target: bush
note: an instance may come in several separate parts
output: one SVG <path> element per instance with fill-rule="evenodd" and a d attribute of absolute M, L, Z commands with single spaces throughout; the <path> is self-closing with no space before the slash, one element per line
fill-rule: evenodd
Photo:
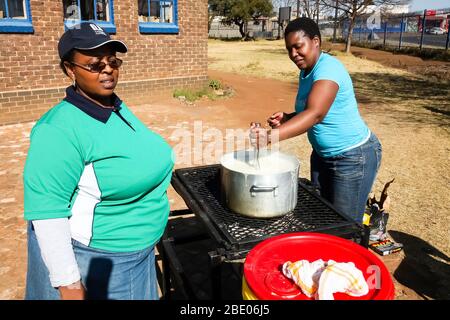
<path fill-rule="evenodd" d="M 211 79 L 209 82 L 209 87 L 215 90 L 218 90 L 222 88 L 222 85 L 220 81 L 218 80 Z"/>
<path fill-rule="evenodd" d="M 225 89 L 219 80 L 211 79 L 208 84 L 201 88 L 183 88 L 175 89 L 173 93 L 173 97 L 191 103 L 202 98 L 206 97 L 211 100 L 215 100 L 219 98 L 223 98 L 228 97 L 233 95 L 233 89 L 226 87 Z"/>
<path fill-rule="evenodd" d="M 173 97 L 185 100 L 189 102 L 192 102 L 201 98 L 204 94 L 203 88 L 202 90 L 200 90 L 196 91 L 192 89 L 189 89 L 184 88 L 180 89 L 175 89 L 174 94 L 173 92 Z"/>

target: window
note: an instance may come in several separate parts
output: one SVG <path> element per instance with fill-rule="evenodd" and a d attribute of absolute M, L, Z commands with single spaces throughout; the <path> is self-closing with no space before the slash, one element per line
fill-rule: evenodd
<path fill-rule="evenodd" d="M 139 31 L 142 33 L 179 33 L 178 22 L 177 0 L 164 1 L 158 0 L 138 0 Z"/>
<path fill-rule="evenodd" d="M 109 33 L 116 33 L 116 28 L 114 24 L 113 13 L 113 0 L 63 0 L 63 5 L 65 24 L 66 28 L 70 28 L 74 25 L 84 21 L 93 21 Z"/>
<path fill-rule="evenodd" d="M 31 20 L 31 15 L 29 3 L 29 0 L 0 0 L 0 32 L 11 33 L 30 33 L 34 32 Z"/>

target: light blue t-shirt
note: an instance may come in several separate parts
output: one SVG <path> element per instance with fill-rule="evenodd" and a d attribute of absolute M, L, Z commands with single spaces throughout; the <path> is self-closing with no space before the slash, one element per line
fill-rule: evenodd
<path fill-rule="evenodd" d="M 308 75 L 304 76 L 305 70 L 300 71 L 299 86 L 295 107 L 296 113 L 302 112 L 305 108 L 307 104 L 307 100 L 313 84 L 316 80 L 330 80 L 338 84 L 339 88 L 336 97 L 327 114 L 323 120 L 308 130 L 308 138 L 314 150 L 322 157 L 330 157 L 335 156 L 353 148 L 365 142 L 370 137 L 370 131 L 361 117 L 359 113 L 351 79 L 349 74 L 341 62 L 337 59 L 326 53 L 322 52 L 316 64 Z"/>

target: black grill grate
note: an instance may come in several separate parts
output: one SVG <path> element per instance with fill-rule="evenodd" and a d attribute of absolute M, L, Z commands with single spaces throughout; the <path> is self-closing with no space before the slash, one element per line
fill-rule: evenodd
<path fill-rule="evenodd" d="M 359 229 L 358 225 L 340 214 L 327 203 L 317 196 L 299 181 L 297 206 L 294 210 L 283 216 L 274 218 L 262 219 L 246 217 L 233 212 L 222 203 L 220 189 L 220 165 L 213 165 L 200 167 L 176 169 L 172 183 L 175 188 L 185 201 L 189 198 L 188 204 L 194 202 L 201 210 L 200 216 L 208 223 L 213 224 L 229 244 L 242 244 L 258 242 L 268 237 L 284 233 L 308 231 L 317 232 L 330 229 L 350 227 Z M 180 180 L 182 188 L 174 184 L 174 180 Z"/>

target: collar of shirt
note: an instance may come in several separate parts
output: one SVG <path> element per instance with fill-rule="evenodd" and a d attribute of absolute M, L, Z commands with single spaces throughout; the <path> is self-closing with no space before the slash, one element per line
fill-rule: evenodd
<path fill-rule="evenodd" d="M 75 89 L 73 86 L 69 86 L 66 90 L 66 96 L 64 100 L 72 104 L 90 116 L 101 122 L 106 123 L 111 115 L 112 111 L 119 111 L 121 108 L 122 101 L 114 92 L 112 96 L 114 108 L 104 108 L 93 102 L 75 91 Z"/>

